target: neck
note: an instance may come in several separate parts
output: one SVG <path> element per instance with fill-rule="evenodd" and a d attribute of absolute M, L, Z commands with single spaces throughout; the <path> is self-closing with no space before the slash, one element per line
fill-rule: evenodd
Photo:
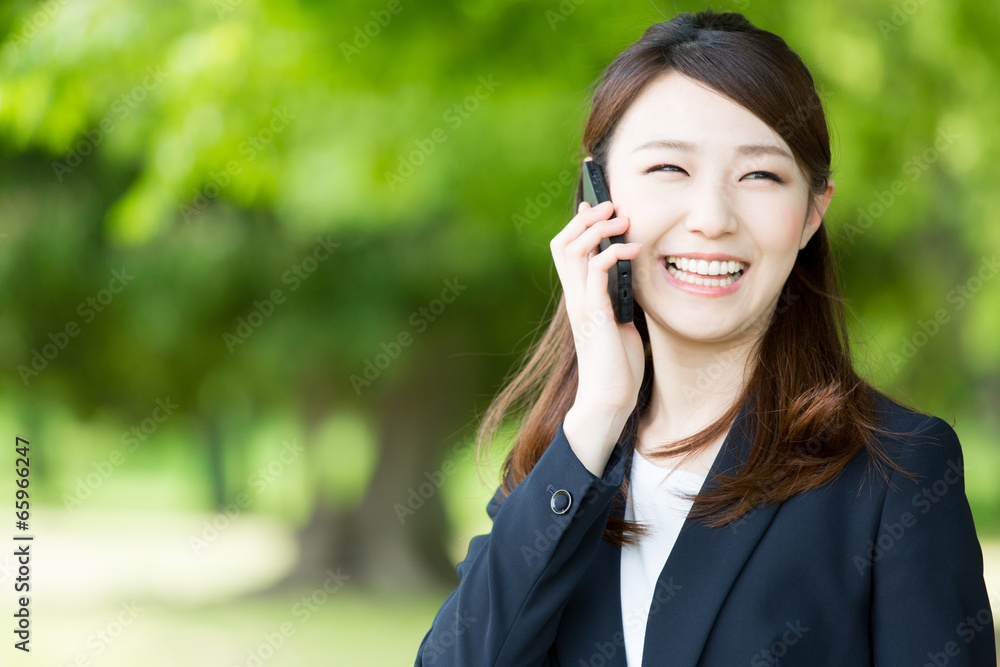
<path fill-rule="evenodd" d="M 750 370 L 749 363 L 756 338 L 714 343 L 693 341 L 656 327 L 654 323 L 648 320 L 650 343 L 655 371 L 650 403 L 642 418 L 643 425 L 655 434 L 658 440 L 677 441 L 695 434 L 716 421 L 730 408 L 740 395 Z"/>

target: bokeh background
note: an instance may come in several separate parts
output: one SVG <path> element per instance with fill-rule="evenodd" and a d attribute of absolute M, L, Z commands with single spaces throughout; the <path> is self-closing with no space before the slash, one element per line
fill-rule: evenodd
<path fill-rule="evenodd" d="M 410 665 L 472 536 L 490 530 L 484 507 L 495 486 L 504 443 L 477 467 L 472 438 L 478 419 L 551 313 L 558 284 L 547 243 L 570 218 L 581 131 L 594 81 L 607 63 L 649 24 L 705 4 L 585 0 L 374 0 L 53 0 L 4 2 L 0 11 L 0 440 L 0 506 L 10 508 L 0 540 L 13 540 L 15 436 L 31 446 L 32 653 L 15 652 L 5 625 L 4 665 Z M 983 543 L 992 596 L 999 595 L 1000 455 L 995 435 L 1000 424 L 1000 280 L 995 280 L 1000 229 L 996 158 L 1000 151 L 1000 6 L 993 0 L 747 0 L 720 4 L 783 36 L 811 67 L 830 119 L 837 191 L 826 219 L 840 260 L 859 362 L 879 388 L 954 423 L 965 450 L 967 492 Z M 0 606 L 9 620 L 15 604 L 13 548 L 0 548 Z"/>

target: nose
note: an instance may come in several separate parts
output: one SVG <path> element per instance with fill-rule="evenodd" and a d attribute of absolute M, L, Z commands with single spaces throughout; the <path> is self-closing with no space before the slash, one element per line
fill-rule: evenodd
<path fill-rule="evenodd" d="M 693 188 L 688 192 L 691 196 L 684 222 L 685 228 L 694 233 L 698 233 L 710 239 L 714 239 L 735 232 L 738 222 L 730 194 L 722 181 L 704 178 L 698 187 Z"/>

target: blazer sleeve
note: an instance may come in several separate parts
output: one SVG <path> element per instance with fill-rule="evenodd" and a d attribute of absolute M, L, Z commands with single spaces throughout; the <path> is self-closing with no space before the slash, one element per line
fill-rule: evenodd
<path fill-rule="evenodd" d="M 983 556 L 965 491 L 962 449 L 954 429 L 939 417 L 930 417 L 920 424 L 914 446 L 907 447 L 899 461 L 903 468 L 920 475 L 913 481 L 894 472 L 884 503 L 878 533 L 865 559 L 871 565 L 873 589 L 871 615 L 874 664 L 879 667 L 937 664 L 953 667 L 980 667 L 997 665 L 993 618 L 983 574 Z"/>
<path fill-rule="evenodd" d="M 569 446 L 561 422 L 554 438 L 531 471 L 501 503 L 499 490 L 486 508 L 494 524 L 489 534 L 472 537 L 466 559 L 456 567 L 460 582 L 438 611 L 418 650 L 415 666 L 540 666 L 549 664 L 547 655 L 554 641 L 559 620 L 568 598 L 589 564 L 603 535 L 612 500 L 623 480 L 625 459 L 617 449 L 600 479 L 583 465 Z"/>

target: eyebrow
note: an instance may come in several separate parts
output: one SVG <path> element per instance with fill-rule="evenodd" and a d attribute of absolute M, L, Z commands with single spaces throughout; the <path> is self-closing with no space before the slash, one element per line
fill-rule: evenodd
<path fill-rule="evenodd" d="M 773 155 L 793 160 L 793 156 L 786 150 L 774 144 L 745 144 L 737 147 L 736 151 L 740 154 L 755 157 L 762 155 Z M 674 140 L 658 139 L 649 141 L 635 148 L 633 152 L 637 152 L 645 149 L 660 148 L 666 148 L 689 152 L 694 152 L 696 148 L 694 144 L 686 141 Z"/>

